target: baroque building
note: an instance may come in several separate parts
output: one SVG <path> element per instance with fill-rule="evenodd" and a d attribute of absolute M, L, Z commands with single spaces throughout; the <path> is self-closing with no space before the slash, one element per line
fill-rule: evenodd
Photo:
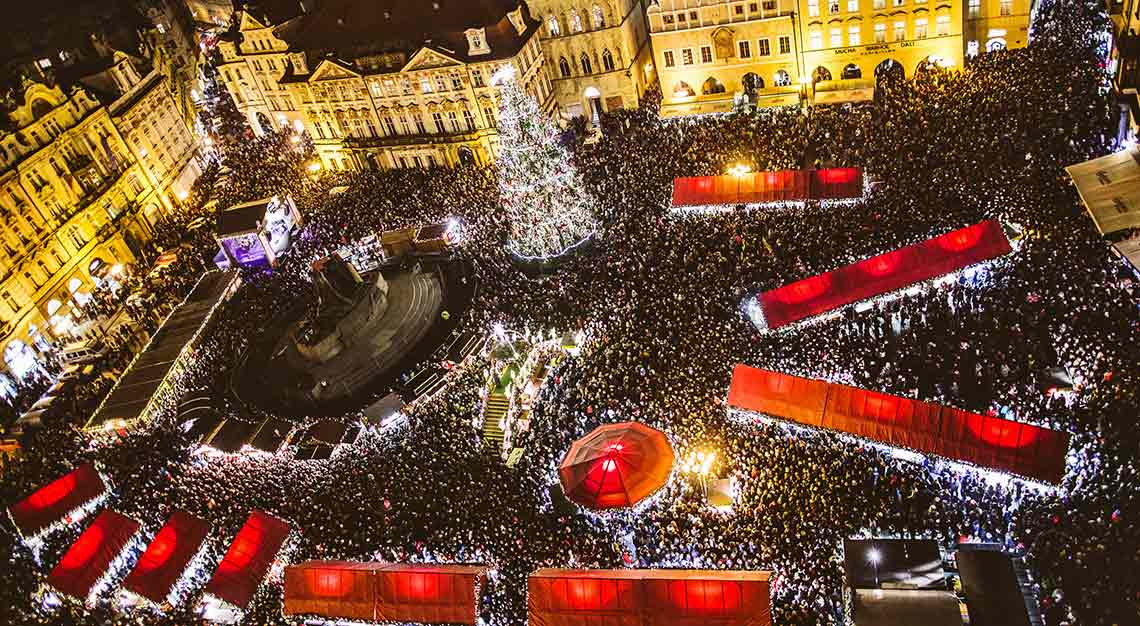
<path fill-rule="evenodd" d="M 221 60 L 217 70 L 237 106 L 258 133 L 288 127 L 307 130 L 315 145 L 323 166 L 334 170 L 455 165 L 461 162 L 486 163 L 496 156 L 497 95 L 491 77 L 506 66 L 512 66 L 521 85 L 549 112 L 556 107 L 552 86 L 545 72 L 538 22 L 519 0 L 402 0 L 381 5 L 360 0 L 328 0 L 296 12 L 245 10 L 238 12 L 230 39 L 219 44 Z"/>
<path fill-rule="evenodd" d="M 922 64 L 961 65 L 965 52 L 963 33 L 965 15 L 961 0 L 657 0 L 648 10 L 653 49 L 664 94 L 663 113 L 684 114 L 728 110 L 745 96 L 758 105 L 788 104 L 815 98 L 835 88 L 852 88 L 858 85 L 844 81 L 867 81 L 867 86 L 886 74 L 911 76 Z"/>
<path fill-rule="evenodd" d="M 644 0 L 531 0 L 527 3 L 533 15 L 542 22 L 541 37 L 547 72 L 553 85 L 556 99 L 564 117 L 585 116 L 595 121 L 601 112 L 623 107 L 636 107 L 646 88 L 656 80 L 649 39 Z"/>
<path fill-rule="evenodd" d="M 22 378 L 34 373 L 53 344 L 89 333 L 94 320 L 83 310 L 95 289 L 119 281 L 127 267 L 139 263 L 157 224 L 163 220 L 200 173 L 196 142 L 167 84 L 168 77 L 141 57 L 107 48 L 96 37 L 94 54 L 82 64 L 56 68 L 49 80 L 33 81 L 25 77 L 9 99 L 7 129 L 0 133 L 0 295 L 0 348 L 7 377 Z"/>

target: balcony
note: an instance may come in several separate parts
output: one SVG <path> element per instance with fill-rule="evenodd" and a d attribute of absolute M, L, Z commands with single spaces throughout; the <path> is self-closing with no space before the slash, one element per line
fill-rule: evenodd
<path fill-rule="evenodd" d="M 345 137 L 342 141 L 343 146 L 349 148 L 392 147 L 418 145 L 426 145 L 449 144 L 469 141 L 473 141 L 484 135 L 485 131 L 477 129 L 472 131 L 461 131 L 452 133 L 430 134 L 401 135 L 382 137 Z"/>

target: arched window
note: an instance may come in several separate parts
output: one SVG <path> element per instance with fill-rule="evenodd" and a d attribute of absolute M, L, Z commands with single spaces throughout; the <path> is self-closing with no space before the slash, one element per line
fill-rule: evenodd
<path fill-rule="evenodd" d="M 573 33 L 580 33 L 583 29 L 583 25 L 581 17 L 576 10 L 571 10 L 569 17 L 570 31 Z"/>
<path fill-rule="evenodd" d="M 757 74 L 750 72 L 742 76 L 742 85 L 746 93 L 755 94 L 757 90 L 764 88 L 764 79 Z"/>
<path fill-rule="evenodd" d="M 790 76 L 786 71 L 781 69 L 776 72 L 774 79 L 774 85 L 782 87 L 791 85 L 791 80 Z"/>
<path fill-rule="evenodd" d="M 560 72 L 562 77 L 566 78 L 571 76 L 571 69 L 569 63 L 565 57 L 560 57 L 559 62 L 559 66 Z"/>
<path fill-rule="evenodd" d="M 702 94 L 707 95 L 714 94 L 725 93 L 726 89 L 724 85 L 720 81 L 713 77 L 709 77 L 703 84 L 702 89 Z"/>
<path fill-rule="evenodd" d="M 614 60 L 612 54 L 608 48 L 603 51 L 602 56 L 602 63 L 605 71 L 609 72 L 614 71 L 615 67 Z"/>
<path fill-rule="evenodd" d="M 832 80 L 832 74 L 828 69 L 822 66 L 818 66 L 813 72 L 812 78 L 813 82 L 829 81 Z"/>
<path fill-rule="evenodd" d="M 51 316 L 55 315 L 62 306 L 62 304 L 58 299 L 51 299 L 46 306 L 47 314 Z"/>
<path fill-rule="evenodd" d="M 987 40 L 986 47 L 987 52 L 993 52 L 1003 50 L 1007 47 L 1006 42 L 1003 38 L 998 37 Z"/>
<path fill-rule="evenodd" d="M 599 5 L 595 4 L 591 10 L 591 14 L 593 26 L 594 29 L 600 29 L 605 27 L 605 19 L 603 10 Z"/>
<path fill-rule="evenodd" d="M 695 95 L 695 91 L 685 81 L 681 81 L 675 84 L 673 92 L 674 97 L 679 98 L 691 97 Z"/>
<path fill-rule="evenodd" d="M 560 36 L 560 27 L 559 23 L 557 19 L 554 15 L 549 15 L 547 19 L 547 24 L 548 32 L 550 36 Z"/>
<path fill-rule="evenodd" d="M 592 74 L 592 65 L 588 55 L 586 53 L 582 53 L 580 60 L 581 67 L 584 74 Z"/>
<path fill-rule="evenodd" d="M 852 79 L 857 79 L 861 78 L 861 68 L 857 65 L 852 63 L 845 66 L 841 77 L 845 80 Z"/>

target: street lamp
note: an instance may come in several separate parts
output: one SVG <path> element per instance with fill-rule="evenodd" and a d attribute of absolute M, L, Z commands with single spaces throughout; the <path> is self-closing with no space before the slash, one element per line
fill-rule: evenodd
<path fill-rule="evenodd" d="M 867 554 L 868 561 L 873 565 L 875 585 L 877 589 L 879 585 L 878 566 L 881 560 L 881 554 L 879 550 L 875 548 L 871 548 Z"/>
<path fill-rule="evenodd" d="M 728 173 L 734 177 L 737 181 L 736 200 L 739 204 L 741 200 L 740 195 L 741 188 L 741 184 L 743 177 L 752 171 L 751 167 L 743 163 L 739 163 L 729 168 Z"/>

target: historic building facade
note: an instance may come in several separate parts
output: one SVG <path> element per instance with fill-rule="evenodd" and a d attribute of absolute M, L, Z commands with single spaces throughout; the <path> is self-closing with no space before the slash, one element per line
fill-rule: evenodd
<path fill-rule="evenodd" d="M 258 132 L 287 127 L 306 130 L 314 142 L 323 166 L 334 170 L 455 165 L 461 162 L 486 163 L 495 157 L 497 96 L 491 77 L 508 65 L 515 69 L 516 79 L 550 112 L 556 105 L 539 38 L 539 24 L 517 0 L 490 0 L 479 3 L 407 1 L 383 8 L 356 0 L 341 0 L 317 6 L 316 10 L 275 22 L 271 17 L 241 12 L 231 41 L 219 44 L 222 60 L 218 71 L 236 104 Z M 421 40 L 409 44 L 407 32 L 426 33 Z"/>
<path fill-rule="evenodd" d="M 567 118 L 582 115 L 595 120 L 601 112 L 623 107 L 636 107 L 645 90 L 655 79 L 644 0 L 530 0 L 528 4 L 533 16 L 543 24 L 540 31 L 546 66 L 562 114 Z"/>
<path fill-rule="evenodd" d="M 965 20 L 963 34 L 967 56 L 973 56 L 981 52 L 1007 48 L 1018 48 L 1028 46 L 1029 29 L 1035 4 L 1035 0 L 965 0 Z"/>
<path fill-rule="evenodd" d="M 697 0 L 663 0 L 648 12 L 654 55 L 663 93 L 662 114 L 668 116 L 729 110 L 742 95 L 760 104 L 798 104 L 800 67 L 799 42 L 795 35 L 795 0 L 758 0 L 754 2 L 701 2 Z"/>
<path fill-rule="evenodd" d="M 141 206 L 156 199 L 153 185 L 115 124 L 109 109 L 81 86 L 68 91 L 38 83 L 25 82 L 21 102 L 10 114 L 14 129 L 0 136 L 0 255 L 0 343 L 8 375 L 23 378 L 38 367 L 39 358 L 55 340 L 65 337 L 86 320 L 81 310 L 95 287 L 105 280 L 113 280 L 120 266 L 134 261 L 142 243 L 150 236 L 150 226 L 142 216 Z"/>
<path fill-rule="evenodd" d="M 964 60 L 962 0 L 659 0 L 647 10 L 655 58 L 665 97 L 662 113 L 685 114 L 724 110 L 744 96 L 761 105 L 787 104 L 814 97 L 817 88 L 828 88 L 836 81 L 872 80 L 886 72 L 910 75 L 922 64 L 956 65 Z"/>

